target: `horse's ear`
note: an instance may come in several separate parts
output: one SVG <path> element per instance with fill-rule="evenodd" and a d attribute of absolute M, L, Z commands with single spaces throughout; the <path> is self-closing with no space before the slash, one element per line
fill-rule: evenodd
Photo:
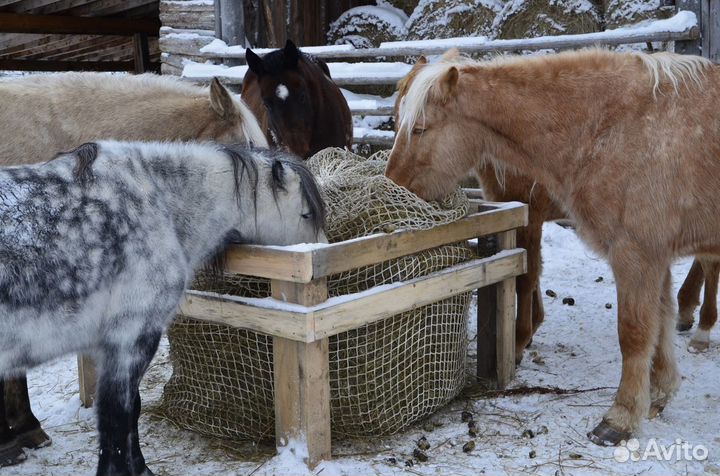
<path fill-rule="evenodd" d="M 284 55 L 285 66 L 288 68 L 296 68 L 301 54 L 297 47 L 292 41 L 288 39 L 285 46 L 283 51 Z"/>
<path fill-rule="evenodd" d="M 264 74 L 264 68 L 262 59 L 249 48 L 247 48 L 245 53 L 246 61 L 249 67 L 249 69 L 259 77 Z"/>
<path fill-rule="evenodd" d="M 459 70 L 454 66 L 448 69 L 448 70 L 439 81 L 438 84 L 440 88 L 442 101 L 445 102 L 452 96 L 456 93 L 457 85 L 459 77 Z"/>
<path fill-rule="evenodd" d="M 217 78 L 213 78 L 210 88 L 210 105 L 214 112 L 223 119 L 229 119 L 239 114 L 239 110 L 229 91 L 223 86 Z"/>
<path fill-rule="evenodd" d="M 418 68 L 427 64 L 428 62 L 427 58 L 423 55 L 421 55 L 413 66 L 412 70 Z"/>

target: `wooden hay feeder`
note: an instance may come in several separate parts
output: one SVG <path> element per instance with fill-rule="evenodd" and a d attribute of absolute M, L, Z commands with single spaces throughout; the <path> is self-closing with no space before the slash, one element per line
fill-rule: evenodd
<path fill-rule="evenodd" d="M 233 247 L 227 253 L 226 272 L 271 279 L 272 299 L 253 299 L 189 290 L 179 310 L 182 314 L 195 319 L 247 329 L 273 336 L 276 442 L 279 447 L 293 443 L 307 446 L 308 464 L 312 468 L 322 460 L 330 458 L 331 448 L 329 353 L 328 337 L 452 296 L 478 288 L 478 376 L 502 389 L 514 376 L 515 277 L 526 272 L 526 251 L 515 247 L 515 228 L 527 225 L 527 207 L 519 203 L 493 203 L 471 200 L 471 212 L 461 220 L 429 229 L 379 234 L 339 243 L 280 247 L 246 245 Z M 372 288 L 364 292 L 328 299 L 327 276 L 444 245 L 488 235 L 498 235 L 497 252 L 489 257 L 475 259 L 413 280 Z"/>

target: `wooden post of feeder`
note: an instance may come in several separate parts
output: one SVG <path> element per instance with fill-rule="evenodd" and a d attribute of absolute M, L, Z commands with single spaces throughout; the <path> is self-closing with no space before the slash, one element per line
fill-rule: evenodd
<path fill-rule="evenodd" d="M 320 461 L 330 459 L 331 452 L 330 401 L 329 366 L 329 338 L 323 338 L 310 343 L 302 342 L 275 336 L 273 340 L 274 362 L 275 418 L 276 442 L 278 449 L 292 443 L 307 446 L 308 459 L 306 463 L 312 470 Z M 306 284 L 276 280 L 271 281 L 272 296 L 276 299 L 307 306 L 312 306 L 327 300 L 328 295 L 326 278 L 321 278 Z"/>
<path fill-rule="evenodd" d="M 95 396 L 97 376 L 96 375 L 96 369 L 94 361 L 91 357 L 79 354 L 77 357 L 78 365 L 79 387 L 80 400 L 85 408 L 92 408 Z"/>
<path fill-rule="evenodd" d="M 515 321 L 516 317 L 515 292 L 515 276 L 497 283 L 477 290 L 477 377 L 491 386 L 501 389 L 506 387 L 512 380 L 515 374 Z M 497 251 L 516 248 L 516 234 L 515 229 L 497 234 Z"/>

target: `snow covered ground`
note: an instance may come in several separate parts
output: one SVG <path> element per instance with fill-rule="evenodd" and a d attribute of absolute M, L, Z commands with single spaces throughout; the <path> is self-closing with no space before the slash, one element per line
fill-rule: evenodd
<path fill-rule="evenodd" d="M 684 380 L 679 394 L 660 417 L 645 424 L 638 436 L 641 451 L 655 437 L 659 445 L 670 446 L 678 440 L 707 449 L 706 461 L 657 461 L 618 462 L 614 459 L 615 449 L 593 446 L 585 437 L 611 401 L 619 377 L 620 359 L 616 330 L 614 281 L 606 264 L 581 244 L 572 231 L 547 223 L 543 245 L 545 261 L 542 287 L 557 292 L 557 298 L 545 297 L 546 323 L 541 327 L 519 370 L 513 388 L 545 387 L 579 391 L 575 393 L 522 391 L 513 396 L 487 396 L 472 388 L 433 417 L 394 437 L 334 442 L 334 461 L 320 465 L 314 474 L 373 475 L 422 474 L 426 475 L 529 474 L 560 475 L 617 474 L 621 475 L 720 474 L 720 412 L 720 353 L 716 331 L 708 354 L 690 354 L 686 349 L 690 335 L 676 335 L 675 344 Z M 273 458 L 273 448 L 238 445 L 206 439 L 152 416 L 152 407 L 158 400 L 170 371 L 166 342 L 156 357 L 141 389 L 146 410 L 141 419 L 141 439 L 149 466 L 156 474 L 291 475 L 306 471 L 290 451 Z M 33 370 L 29 376 L 32 404 L 54 441 L 53 446 L 29 453 L 25 464 L 0 470 L 0 475 L 29 474 L 60 475 L 92 474 L 96 463 L 93 411 L 79 408 L 75 356 L 70 356 Z M 471 439 L 461 418 L 461 411 L 471 411 L 480 428 L 473 452 L 465 454 L 461 447 Z M 429 442 L 428 461 L 405 465 L 412 455 L 416 440 L 424 435 Z M 674 266 L 675 288 L 679 286 L 690 264 L 686 259 Z M 562 305 L 562 297 L 574 297 L 575 306 Z"/>

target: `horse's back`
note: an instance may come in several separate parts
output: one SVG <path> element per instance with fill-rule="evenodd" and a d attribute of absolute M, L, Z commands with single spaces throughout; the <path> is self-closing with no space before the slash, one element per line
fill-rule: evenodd
<path fill-rule="evenodd" d="M 198 124 L 208 123 L 212 118 L 210 109 L 197 99 L 207 97 L 207 92 L 194 86 L 183 84 L 176 80 L 149 74 L 134 76 L 116 76 L 99 73 L 64 73 L 17 78 L 0 81 L 0 131 L 0 166 L 42 162 L 50 159 L 57 153 L 74 147 L 83 142 L 102 139 L 131 140 L 154 140 L 187 139 L 190 129 L 197 132 Z M 197 112 L 189 115 L 189 107 Z"/>

